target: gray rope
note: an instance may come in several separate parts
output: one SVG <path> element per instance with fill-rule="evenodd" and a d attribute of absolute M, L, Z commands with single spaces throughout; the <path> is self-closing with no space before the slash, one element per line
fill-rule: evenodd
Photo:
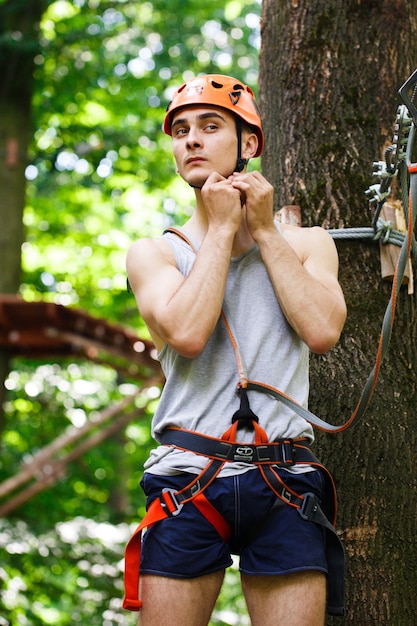
<path fill-rule="evenodd" d="M 332 229 L 328 229 L 327 232 L 336 240 L 370 240 L 384 244 L 393 244 L 400 247 L 403 245 L 406 235 L 399 231 L 392 229 L 392 223 L 381 220 L 378 220 L 378 227 L 377 231 L 371 227 L 367 227 Z M 412 253 L 414 258 L 417 259 L 417 242 L 413 236 L 412 247 Z"/>

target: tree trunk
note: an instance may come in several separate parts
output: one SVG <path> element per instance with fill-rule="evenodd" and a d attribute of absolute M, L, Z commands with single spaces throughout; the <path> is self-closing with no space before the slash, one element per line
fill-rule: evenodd
<path fill-rule="evenodd" d="M 21 247 L 24 239 L 23 226 L 23 211 L 25 204 L 25 169 L 27 165 L 28 145 L 33 133 L 31 122 L 31 106 L 34 58 L 39 49 L 38 36 L 38 23 L 46 4 L 44 0 L 6 0 L 0 7 L 0 204 L 0 241 L 1 259 L 3 270 L 0 274 L 0 293 L 17 293 L 20 283 L 21 259 Z M 0 434 L 3 426 L 3 413 L 2 409 L 5 397 L 4 380 L 8 372 L 8 354 L 4 351 L 0 351 Z"/>
<path fill-rule="evenodd" d="M 399 99 L 396 92 L 415 68 L 411 60 L 417 58 L 417 2 L 396 0 L 264 0 L 259 90 L 266 137 L 266 148 L 262 163 L 263 172 L 276 188 L 276 209 L 284 205 L 301 205 L 303 226 L 320 225 L 329 228 L 370 227 L 372 217 L 364 191 L 376 181 L 372 177 L 372 162 L 382 160 L 384 148 L 391 143 Z M 339 496 L 338 528 L 343 536 L 347 559 L 346 578 L 346 617 L 328 619 L 328 624 L 415 626 L 417 571 L 415 432 L 415 413 L 417 404 L 416 297 L 403 288 L 400 293 L 389 353 L 383 364 L 373 399 L 364 418 L 342 434 L 332 435 L 318 432 L 315 450 L 334 474 Z M 379 246 L 370 240 L 337 241 L 340 260 L 340 278 L 348 306 L 348 319 L 339 345 L 323 357 L 312 356 L 310 409 L 331 423 L 343 423 L 353 412 L 365 382 L 374 364 L 383 315 L 389 299 L 391 285 L 381 280 Z"/>

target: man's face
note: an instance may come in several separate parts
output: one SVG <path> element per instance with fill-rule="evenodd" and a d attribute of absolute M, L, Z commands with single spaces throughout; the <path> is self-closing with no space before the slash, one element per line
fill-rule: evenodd
<path fill-rule="evenodd" d="M 195 187 L 201 187 L 210 175 L 214 171 L 225 177 L 229 176 L 235 168 L 237 156 L 237 136 L 234 116 L 225 109 L 219 107 L 203 106 L 196 105 L 179 110 L 174 114 L 172 122 L 172 132 L 173 150 L 178 172 L 186 182 Z"/>

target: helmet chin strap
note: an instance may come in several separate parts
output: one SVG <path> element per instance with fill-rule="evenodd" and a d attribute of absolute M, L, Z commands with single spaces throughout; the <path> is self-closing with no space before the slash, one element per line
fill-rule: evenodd
<path fill-rule="evenodd" d="M 237 135 L 238 146 L 237 147 L 237 160 L 234 172 L 240 172 L 244 169 L 248 162 L 248 159 L 242 158 L 242 126 L 241 121 L 239 117 L 235 116 L 236 129 Z"/>
<path fill-rule="evenodd" d="M 248 162 L 248 159 L 244 159 L 241 155 L 242 151 L 242 126 L 240 118 L 237 116 L 235 116 L 235 120 L 238 146 L 237 144 L 237 159 L 235 167 L 232 173 L 235 172 L 240 172 L 244 169 Z M 204 184 L 200 185 L 195 185 L 188 183 L 192 188 L 201 189 Z"/>

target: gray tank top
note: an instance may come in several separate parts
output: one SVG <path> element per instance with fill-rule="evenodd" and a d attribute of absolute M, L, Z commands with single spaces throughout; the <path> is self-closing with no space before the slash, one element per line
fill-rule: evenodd
<path fill-rule="evenodd" d="M 224 300 L 227 308 L 227 316 L 232 322 L 249 379 L 278 388 L 307 408 L 309 385 L 309 350 L 288 324 L 278 303 L 257 245 L 253 245 L 238 257 L 231 259 Z M 166 381 L 152 424 L 152 433 L 155 440 L 166 427 L 174 426 L 220 438 L 230 425 L 232 416 L 239 407 L 237 384 L 239 380 L 234 350 L 223 321 L 221 317 L 203 352 L 194 359 L 183 358 L 166 344 L 158 356 Z M 267 394 L 256 391 L 248 391 L 251 409 L 258 415 L 260 425 L 265 429 L 270 439 L 306 437 L 313 441 L 313 430 L 310 424 L 288 407 Z M 185 471 L 197 473 L 207 464 L 207 458 L 192 453 L 180 451 L 160 445 L 151 455 L 144 467 L 148 471 L 162 475 Z M 179 270 L 185 277 L 191 270 L 196 256 L 191 248 L 175 234 L 166 233 L 164 237 L 171 247 Z M 220 476 L 230 475 L 249 470 L 247 464 L 227 463 Z M 253 441 L 253 433 L 239 428 L 237 440 L 245 442 Z"/>

